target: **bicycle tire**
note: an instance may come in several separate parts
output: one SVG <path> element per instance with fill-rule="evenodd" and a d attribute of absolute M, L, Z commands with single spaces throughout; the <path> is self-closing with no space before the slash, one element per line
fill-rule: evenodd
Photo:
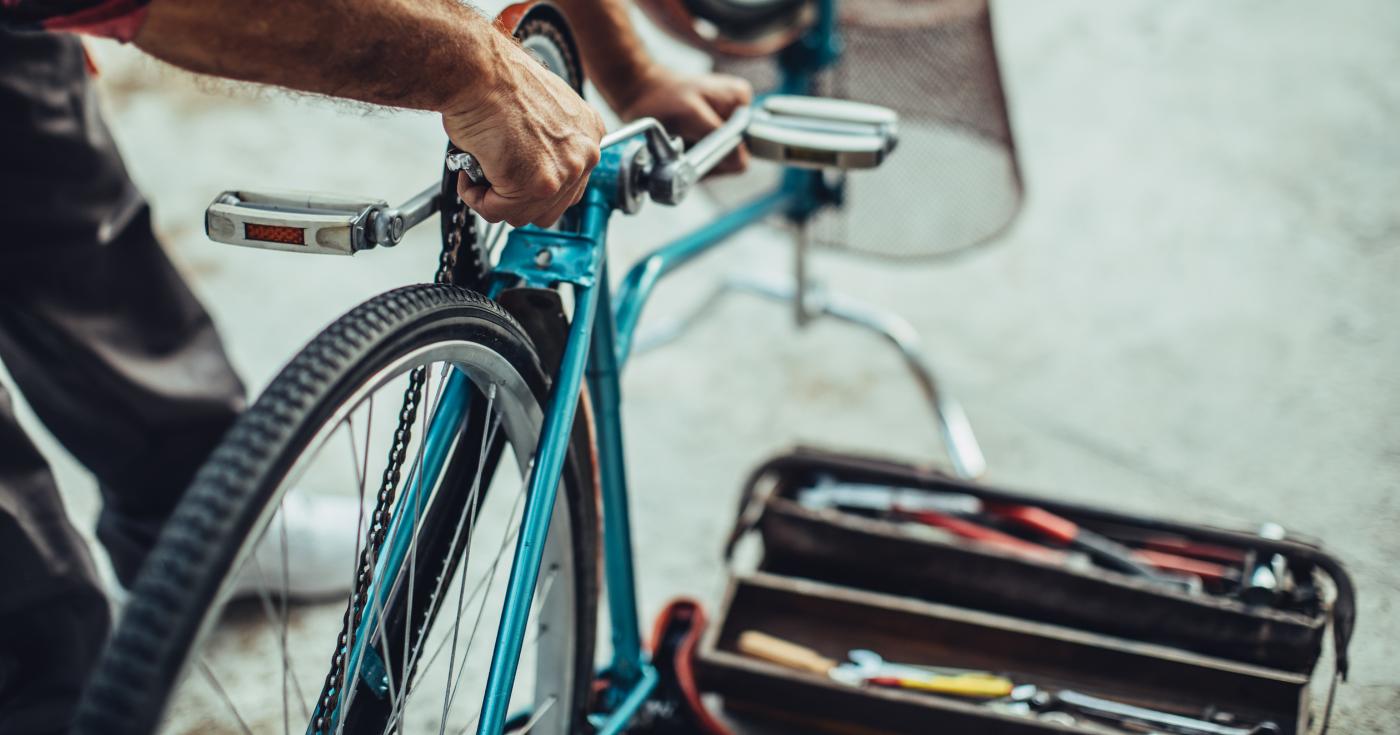
<path fill-rule="evenodd" d="M 128 604 L 86 690 L 75 720 L 74 732 L 83 735 L 145 735 L 157 731 L 169 697 L 217 610 L 217 596 L 228 580 L 235 559 L 271 502 L 287 472 L 328 417 L 362 384 L 401 355 L 446 340 L 483 345 L 504 358 L 522 375 L 539 406 L 545 405 L 549 381 L 525 332 L 500 305 L 471 291 L 448 285 L 418 285 L 400 288 L 369 300 L 332 323 L 290 362 L 238 422 L 208 460 L 165 528 L 131 591 Z M 566 504 L 570 527 L 575 615 L 572 700 L 567 706 L 571 730 L 583 729 L 592 686 L 598 591 L 598 513 L 587 431 L 576 423 L 559 499 Z"/>

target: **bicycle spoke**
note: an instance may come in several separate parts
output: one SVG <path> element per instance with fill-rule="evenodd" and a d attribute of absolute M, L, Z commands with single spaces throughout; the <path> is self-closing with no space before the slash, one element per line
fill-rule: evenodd
<path fill-rule="evenodd" d="M 262 581 L 265 577 L 255 554 L 250 554 L 241 569 L 246 569 L 246 565 L 251 562 L 252 570 L 259 582 L 255 585 L 266 617 L 279 628 L 277 634 L 283 665 L 284 689 L 286 685 L 285 680 L 289 672 L 301 706 L 302 713 L 309 721 L 310 713 L 306 705 L 306 698 L 295 669 L 290 666 L 288 639 L 288 621 L 285 595 L 281 606 L 282 614 L 277 614 L 275 610 L 278 606 L 273 603 Z M 284 690 L 284 714 L 289 714 Z"/>
<path fill-rule="evenodd" d="M 558 566 L 552 566 L 548 572 L 548 576 L 544 579 L 540 589 L 535 596 L 535 601 L 525 627 L 529 630 L 537 625 L 544 609 L 545 604 L 549 598 L 555 581 L 559 573 Z M 542 629 L 523 643 L 522 650 L 530 645 L 539 641 L 549 629 Z M 457 689 L 454 688 L 452 695 L 455 699 Z"/>
<path fill-rule="evenodd" d="M 469 517 L 474 518 L 480 492 L 480 485 L 491 441 L 494 437 L 494 427 L 500 425 L 497 421 L 489 431 L 483 428 L 481 445 L 478 453 L 477 464 L 469 497 L 469 505 L 466 515 L 459 517 L 452 540 L 449 545 L 449 554 L 455 554 L 464 520 Z M 449 686 L 444 689 L 444 701 L 440 724 L 439 735 L 444 734 L 453 691 L 450 684 L 453 679 L 453 664 L 455 660 L 466 586 L 465 581 L 466 569 L 464 565 L 463 570 L 463 583 L 459 585 L 457 613 L 454 619 L 451 648 L 447 678 Z M 497 393 L 497 386 L 491 385 L 488 392 L 486 409 L 483 418 L 483 422 L 491 422 Z M 439 580 L 439 595 L 442 582 Z"/>
<path fill-rule="evenodd" d="M 519 733 L 513 733 L 510 735 L 524 735 L 530 731 L 533 727 L 541 721 L 543 717 L 554 705 L 557 701 L 557 697 L 552 695 L 544 700 L 543 706 L 538 711 L 534 712 L 523 728 Z M 476 723 L 479 720 L 481 712 L 479 710 L 466 724 L 457 735 L 466 735 Z"/>
<path fill-rule="evenodd" d="M 356 529 L 356 548 L 354 557 L 356 561 L 356 570 L 358 570 L 359 542 L 365 530 L 363 526 L 365 482 L 368 472 L 369 443 L 372 432 L 373 408 L 373 393 L 369 398 L 368 416 L 366 421 L 365 444 L 362 461 L 356 454 L 352 422 L 350 428 L 352 463 L 355 469 L 357 483 L 359 487 L 359 518 Z M 390 660 L 382 626 L 380 625 L 378 638 L 380 653 L 386 663 L 385 671 L 391 702 L 397 699 L 395 681 L 392 668 L 386 664 Z M 378 620 L 383 620 L 384 612 L 382 599 L 375 595 L 376 613 Z M 352 597 L 354 581 L 352 576 Z"/>
<path fill-rule="evenodd" d="M 523 728 L 517 733 L 512 735 L 525 735 L 532 730 L 534 726 L 540 722 L 557 701 L 557 697 L 552 695 L 544 701 L 540 709 L 534 712 Z"/>
<path fill-rule="evenodd" d="M 423 496 L 433 488 L 424 489 L 422 474 L 422 460 L 426 446 L 428 417 L 436 412 L 446 381 L 440 381 L 440 385 L 431 402 L 421 414 L 422 419 L 418 451 L 408 474 L 416 488 L 414 495 L 414 513 L 411 519 L 400 519 L 399 528 L 405 523 L 413 523 L 410 533 L 407 615 L 405 619 L 404 652 L 408 652 L 410 636 L 413 626 L 413 602 L 416 573 L 416 558 L 420 527 L 416 523 L 420 519 Z M 363 646 L 352 664 L 351 675 L 346 678 L 341 694 L 342 700 L 337 709 L 341 712 L 336 729 L 336 735 L 342 735 L 347 713 L 353 705 L 359 687 L 351 685 L 357 681 L 368 646 Z M 432 373 L 431 366 L 423 366 L 424 372 L 423 393 L 432 393 L 430 384 Z M 402 586 L 403 575 L 401 570 L 391 587 L 389 597 L 394 596 Z M 405 675 L 399 697 L 401 701 L 407 699 L 410 684 Z M 384 622 L 381 617 L 375 624 L 382 639 Z M 386 670 L 391 664 L 387 659 L 384 663 Z M 405 673 L 412 671 L 411 667 L 405 667 Z M 370 596 L 378 596 L 372 590 Z M 382 605 L 383 597 L 378 602 Z M 391 526 L 390 535 L 394 533 Z"/>
<path fill-rule="evenodd" d="M 527 620 L 527 629 L 538 625 L 539 619 L 543 613 L 544 607 L 552 591 L 553 586 L 559 574 L 559 569 L 557 565 L 550 568 L 549 575 L 545 580 L 536 596 L 537 604 L 534 609 L 531 618 Z M 526 641 L 524 645 L 529 645 L 538 641 L 551 630 L 546 627 L 540 627 L 537 633 Z"/>
<path fill-rule="evenodd" d="M 496 575 L 500 560 L 509 544 L 517 538 L 520 525 L 514 522 L 518 512 L 522 510 L 525 486 L 528 482 L 529 472 L 527 468 L 520 493 L 508 517 L 508 527 L 512 529 L 505 537 L 488 573 L 478 584 L 468 599 L 473 602 L 479 592 L 485 591 L 489 597 L 490 583 Z M 392 730 L 404 713 L 405 708 L 401 707 L 391 718 L 385 732 Z M 445 637 L 425 668 L 430 668 L 432 662 L 445 646 L 447 641 Z M 421 653 L 424 641 L 420 640 L 419 645 L 415 650 L 413 662 L 416 663 L 417 658 Z M 469 650 L 474 633 L 469 639 L 467 650 Z M 485 597 L 480 608 L 484 609 Z M 533 467 L 533 458 L 528 466 Z M 461 675 L 459 670 L 458 679 Z"/>
<path fill-rule="evenodd" d="M 486 607 L 490 597 L 490 591 L 494 584 L 500 562 L 509 544 L 503 543 L 497 555 L 487 576 L 487 584 L 486 591 L 478 608 L 468 640 L 467 647 L 468 652 L 480 628 L 480 624 Z M 517 499 L 517 505 L 523 507 L 523 500 L 527 493 L 527 489 L 531 474 L 527 470 L 521 492 Z M 457 680 L 451 683 L 452 698 L 460 686 L 462 675 L 465 671 L 465 665 L 459 670 Z M 518 531 L 509 535 L 512 540 L 518 535 Z M 533 468 L 533 459 L 529 465 Z M 512 510 L 512 519 L 515 514 Z M 520 524 L 511 524 L 516 527 Z"/>
<path fill-rule="evenodd" d="M 368 402 L 363 455 L 357 456 L 353 422 L 350 421 L 349 439 L 352 465 L 359 488 L 357 522 L 350 589 L 347 596 L 347 611 L 342 629 L 342 635 L 345 642 L 343 655 L 348 657 L 353 650 L 355 627 L 355 598 L 360 570 L 361 540 L 367 532 L 364 515 L 364 497 L 367 487 L 368 465 L 373 424 L 374 393 L 370 393 L 367 398 Z M 347 675 L 346 670 L 342 667 L 337 698 L 337 734 L 343 729 L 344 711 L 340 706 L 345 704 L 346 690 L 352 688 L 353 678 Z"/>
<path fill-rule="evenodd" d="M 439 642 L 437 647 L 424 665 L 424 672 L 431 670 L 432 666 L 446 647 L 449 639 L 445 637 Z M 467 596 L 466 604 L 470 605 L 475 603 L 477 595 L 482 591 L 486 580 L 484 577 L 473 590 L 471 594 Z M 504 542 L 507 545 L 517 537 L 519 529 L 514 527 L 509 536 Z M 515 506 L 518 510 L 519 505 Z M 514 512 L 512 511 L 512 519 Z M 497 422 L 499 425 L 499 418 Z"/>
<path fill-rule="evenodd" d="M 418 487 L 414 495 L 414 512 L 411 519 L 414 524 L 410 532 L 409 567 L 407 602 L 407 614 L 405 618 L 403 651 L 406 662 L 409 658 L 412 636 L 416 623 L 413 613 L 415 595 L 417 551 L 421 534 L 422 505 L 426 496 L 432 493 L 434 488 L 425 486 L 422 474 L 423 460 L 428 438 L 428 417 L 435 413 L 447 381 L 442 379 L 428 411 L 422 411 L 418 452 L 414 464 L 410 469 L 409 476 L 414 478 Z M 404 669 L 403 700 L 407 698 L 411 683 L 408 678 L 413 669 L 410 665 Z M 426 366 L 424 392 L 431 393 L 430 386 L 432 374 L 430 366 Z M 436 609 L 436 600 L 432 600 L 430 609 Z M 425 629 L 420 638 L 427 634 Z"/>
<path fill-rule="evenodd" d="M 480 485 L 484 469 L 484 463 L 479 461 L 473 481 L 471 496 L 472 509 L 465 515 L 459 518 L 449 550 L 454 553 L 461 538 L 462 524 L 466 518 L 472 518 L 474 525 L 475 506 L 481 494 Z M 493 385 L 490 390 L 487 415 L 492 424 L 483 431 L 483 447 L 489 447 L 495 439 L 501 424 L 500 416 L 494 414 L 493 407 L 497 388 Z M 433 599 L 434 605 L 430 610 L 428 618 L 434 617 L 443 592 L 443 588 L 448 582 L 447 575 L 443 575 L 437 582 Z M 418 676 L 424 676 L 432 667 L 449 639 L 444 636 Z M 414 670 L 428 638 L 424 634 L 410 655 L 408 670 Z M 405 707 L 401 706 L 390 717 L 390 724 L 385 733 L 393 727 Z M 480 587 L 480 583 L 468 600 L 473 602 Z M 470 544 L 471 534 L 470 529 L 465 543 Z M 454 626 L 460 626 L 460 612 Z M 462 587 L 466 584 L 464 567 Z M 459 609 L 462 603 L 459 589 Z"/>
<path fill-rule="evenodd" d="M 540 592 L 536 594 L 537 604 L 533 609 L 531 615 L 526 624 L 527 630 L 537 624 L 551 592 L 554 582 L 558 575 L 558 566 L 551 568 L 549 577 L 547 577 Z M 547 633 L 549 629 L 542 629 L 522 643 L 522 650 L 538 642 Z M 459 687 L 455 685 L 452 690 L 452 697 L 454 700 Z M 479 717 L 480 711 L 473 718 L 473 722 Z"/>
<path fill-rule="evenodd" d="M 198 666 L 207 681 L 237 721 L 245 735 L 253 735 L 252 731 L 223 687 L 203 656 L 201 655 Z"/>

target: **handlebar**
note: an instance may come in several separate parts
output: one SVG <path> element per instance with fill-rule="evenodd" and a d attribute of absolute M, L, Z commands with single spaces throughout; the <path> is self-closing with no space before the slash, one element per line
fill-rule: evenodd
<path fill-rule="evenodd" d="M 216 241 L 252 247 L 300 252 L 348 255 L 378 246 L 391 247 L 399 243 L 406 232 L 442 209 L 440 185 L 430 186 L 395 208 L 384 201 L 286 192 L 225 191 L 206 210 L 206 233 Z M 646 192 L 656 201 L 671 204 L 681 201 L 688 189 L 740 143 L 752 111 L 742 107 L 731 119 L 687 153 L 679 140 L 671 137 L 657 119 L 643 118 L 627 124 L 601 138 L 600 148 L 607 149 L 645 135 L 646 143 L 633 145 L 607 165 L 618 167 L 616 180 L 627 184 L 616 195 L 617 206 L 633 212 Z M 476 183 L 487 183 L 477 160 L 468 153 L 453 150 L 446 159 L 448 169 L 464 171 Z"/>
<path fill-rule="evenodd" d="M 706 175 L 743 141 L 744 134 L 752 118 L 752 108 L 745 106 L 737 109 L 730 119 L 708 135 L 687 152 L 680 141 L 670 135 L 659 121 L 650 117 L 637 119 L 605 135 L 600 141 L 600 150 L 609 148 L 641 135 L 645 136 L 650 158 L 645 161 L 624 163 L 642 166 L 638 172 L 641 188 L 650 192 L 653 199 L 664 204 L 677 204 L 688 192 L 690 187 Z M 471 183 L 490 186 L 478 160 L 471 154 L 454 148 L 445 159 L 448 170 L 464 172 Z"/>

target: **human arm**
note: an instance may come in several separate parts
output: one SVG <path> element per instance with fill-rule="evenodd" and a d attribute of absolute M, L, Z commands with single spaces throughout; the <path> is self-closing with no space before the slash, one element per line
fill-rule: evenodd
<path fill-rule="evenodd" d="M 153 0 L 134 44 L 155 56 L 194 71 L 371 103 L 440 112 L 449 139 L 476 156 L 492 186 L 458 186 L 465 201 L 490 221 L 550 224 L 581 197 L 604 130 L 600 117 L 567 85 L 545 69 L 477 12 L 453 0 Z"/>
<path fill-rule="evenodd" d="M 459 187 L 465 201 L 489 220 L 542 224 L 556 221 L 564 209 L 581 198 L 604 131 L 601 119 L 569 86 L 548 72 L 482 15 L 454 0 L 0 0 L 0 27 L 80 32 L 131 41 L 155 57 L 193 71 L 370 103 L 440 112 L 449 139 L 478 158 L 492 187 Z"/>

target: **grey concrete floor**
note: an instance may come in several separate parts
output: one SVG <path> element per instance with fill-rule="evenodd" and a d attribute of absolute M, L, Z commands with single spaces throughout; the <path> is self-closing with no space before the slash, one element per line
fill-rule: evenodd
<path fill-rule="evenodd" d="M 817 270 L 832 285 L 909 317 L 974 421 L 989 459 L 991 483 L 1191 520 L 1244 526 L 1268 519 L 1323 539 L 1347 561 L 1359 581 L 1360 607 L 1352 680 L 1339 691 L 1335 733 L 1400 732 L 1400 624 L 1392 611 L 1400 598 L 1400 505 L 1393 492 L 1400 483 L 1400 327 L 1400 5 L 1391 0 L 1178 2 L 999 0 L 995 7 L 1000 51 L 1027 188 L 1026 207 L 1010 234 L 978 254 L 947 265 L 897 268 L 838 256 L 822 257 Z M 255 392 L 307 338 L 339 313 L 377 291 L 430 277 L 435 246 L 429 233 L 415 233 L 400 248 L 347 259 L 308 258 L 216 247 L 201 235 L 202 209 L 224 188 L 295 188 L 402 198 L 432 181 L 441 132 L 429 115 L 348 111 L 334 104 L 211 86 L 137 59 L 127 48 L 98 48 L 109 116 L 134 176 L 153 201 L 166 242 L 223 329 L 230 352 Z M 785 310 L 741 297 L 729 301 L 682 341 L 634 360 L 625 379 L 629 456 L 644 616 L 682 592 L 715 601 L 726 574 L 717 551 L 732 518 L 739 482 L 753 464 L 798 441 L 940 462 L 936 435 L 895 355 L 867 336 L 827 323 L 796 333 Z M 781 269 L 789 254 L 781 232 L 761 228 L 705 259 L 657 297 L 652 318 L 680 313 L 736 266 Z M 654 206 L 615 229 L 615 262 L 624 262 L 712 213 L 713 204 L 697 198 L 676 211 Z M 96 511 L 91 482 L 57 446 L 45 443 L 72 507 L 86 529 Z M 652 35 L 657 52 L 683 68 L 702 68 L 704 60 Z"/>

